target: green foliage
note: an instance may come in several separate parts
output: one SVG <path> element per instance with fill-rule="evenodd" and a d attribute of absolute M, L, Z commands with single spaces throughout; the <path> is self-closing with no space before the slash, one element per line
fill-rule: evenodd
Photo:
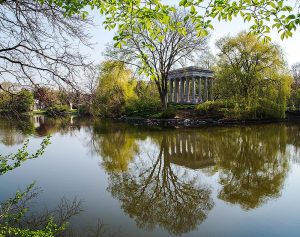
<path fill-rule="evenodd" d="M 232 100 L 223 100 L 207 101 L 203 103 L 196 106 L 196 111 L 201 115 L 205 115 L 211 117 L 215 117 L 236 118 L 242 118 L 242 114 L 244 111 L 240 108 L 238 104 Z"/>
<path fill-rule="evenodd" d="M 126 108 L 125 114 L 131 116 L 139 116 L 146 117 L 161 111 L 161 104 L 158 92 L 156 86 L 153 82 L 147 82 L 141 81 L 139 82 L 138 82 L 136 87 L 135 92 L 137 96 L 133 101 L 132 99 Z"/>
<path fill-rule="evenodd" d="M 14 197 L 9 199 L 3 203 L 1 203 L 0 224 L 0 236 L 32 237 L 54 237 L 58 233 L 64 230 L 65 224 L 60 226 L 55 223 L 54 219 L 50 217 L 47 221 L 44 228 L 40 229 L 33 229 L 21 227 L 20 223 L 22 219 L 28 211 L 26 204 L 31 198 L 36 197 L 37 194 L 34 189 L 34 182 L 27 187 L 25 191 L 21 192 L 22 191 L 17 191 Z"/>
<path fill-rule="evenodd" d="M 284 118 L 287 100 L 290 94 L 291 76 L 284 61 L 282 52 L 278 46 L 268 43 L 264 43 L 255 36 L 245 33 L 241 33 L 235 37 L 226 37 L 221 39 L 216 43 L 220 51 L 215 72 L 216 81 L 215 86 L 215 94 L 222 100 L 232 100 L 235 104 L 233 116 L 244 118 L 276 118 Z"/>
<path fill-rule="evenodd" d="M 45 149 L 50 143 L 50 136 L 48 136 L 48 137 L 44 139 L 40 145 L 40 148 L 33 154 L 29 154 L 27 150 L 29 140 L 26 140 L 22 148 L 19 149 L 17 153 L 13 154 L 5 155 L 7 156 L 0 155 L 0 176 L 4 174 L 9 171 L 21 166 L 21 164 L 27 160 L 35 159 L 39 157 L 44 153 Z"/>
<path fill-rule="evenodd" d="M 12 104 L 13 109 L 17 111 L 18 112 L 29 112 L 32 108 L 34 102 L 34 98 L 32 92 L 31 92 L 27 90 L 21 90 L 13 100 L 13 106 Z"/>
<path fill-rule="evenodd" d="M 280 106 L 275 102 L 267 98 L 259 98 L 257 103 L 246 107 L 244 103 L 239 103 L 233 100 L 225 100 L 207 101 L 203 103 L 196 106 L 196 110 L 201 114 L 207 115 L 209 116 L 218 114 L 227 118 L 250 119 L 279 118 L 283 118 L 285 115 L 285 107 Z"/>
<path fill-rule="evenodd" d="M 171 106 L 168 106 L 167 109 L 163 110 L 161 116 L 159 117 L 167 119 L 172 118 L 174 118 L 176 115 L 176 111 L 177 111 L 175 107 Z"/>
<path fill-rule="evenodd" d="M 281 39 L 291 37 L 300 24 L 300 14 L 296 14 L 292 9 L 296 6 L 287 4 L 285 0 L 272 0 L 252 1 L 248 0 L 232 1 L 226 1 L 214 0 L 209 2 L 201 0 L 180 0 L 178 5 L 190 10 L 185 20 L 191 19 L 197 23 L 198 36 L 208 34 L 209 30 L 213 29 L 213 19 L 217 19 L 220 21 L 231 21 L 237 17 L 242 17 L 244 21 L 252 23 L 250 31 L 258 35 L 265 35 L 269 33 L 271 29 L 276 29 L 281 35 Z M 144 1 L 136 0 L 120 0 L 112 1 L 102 0 L 90 1 L 86 0 L 80 1 L 55 0 L 50 2 L 62 8 L 66 16 L 70 16 L 74 14 L 79 14 L 85 19 L 87 15 L 86 6 L 90 6 L 92 9 L 97 8 L 101 15 L 105 16 L 104 24 L 106 29 L 112 30 L 118 28 L 118 35 L 114 38 L 116 47 L 121 47 L 125 43 L 128 36 L 127 31 L 131 31 L 139 32 L 141 28 L 133 26 L 132 22 L 138 22 L 143 29 L 147 29 L 150 33 L 150 37 L 154 37 L 157 33 L 153 27 L 153 21 L 157 20 L 171 28 L 175 26 L 170 25 L 170 14 L 175 11 L 174 7 L 163 3 L 159 0 L 148 0 Z M 185 32 L 183 27 L 180 31 L 184 36 Z M 266 36 L 265 40 L 270 40 L 270 36 Z M 37 0 L 44 4 L 45 0 Z M 205 12 L 201 11 L 197 9 L 205 9 Z"/>
<path fill-rule="evenodd" d="M 2 224 L 0 224 L 0 237 L 4 236 L 21 237 L 54 237 L 55 235 L 63 230 L 64 230 L 64 226 L 60 227 L 56 224 L 55 225 L 54 221 L 50 218 L 46 226 L 43 230 L 36 230 L 24 229 L 16 227 L 12 227 L 8 225 Z"/>
<path fill-rule="evenodd" d="M 49 219 L 45 227 L 45 228 L 39 230 L 26 228 L 22 228 L 19 224 L 21 220 L 28 211 L 26 204 L 26 200 L 30 200 L 30 198 L 35 197 L 36 193 L 34 191 L 34 182 L 27 187 L 25 191 L 17 191 L 14 197 L 9 199 L 3 203 L 1 203 L 0 222 L 0 236 L 33 237 L 51 237 L 55 236 L 58 232 L 62 231 L 65 227 L 64 225 L 60 226 L 57 225 L 52 218 Z M 21 166 L 21 164 L 27 160 L 35 159 L 41 156 L 44 152 L 46 148 L 50 143 L 50 136 L 44 139 L 40 145 L 40 147 L 34 154 L 29 154 L 27 150 L 28 144 L 28 140 L 24 143 L 23 147 L 19 149 L 17 153 L 4 156 L 0 154 L 0 176 L 16 168 Z"/>
<path fill-rule="evenodd" d="M 100 66 L 99 84 L 96 93 L 93 103 L 92 113 L 99 116 L 106 117 L 117 117 L 121 115 L 125 112 L 125 108 L 130 105 L 130 103 L 136 99 L 136 94 L 134 90 L 136 85 L 136 81 L 131 78 L 132 74 L 131 70 L 127 69 L 125 65 L 121 62 L 115 61 L 104 61 Z"/>
<path fill-rule="evenodd" d="M 168 106 L 168 107 L 161 112 L 158 113 L 152 116 L 154 118 L 167 119 L 171 119 L 175 117 L 176 115 L 177 110 L 175 106 L 169 105 Z"/>
<path fill-rule="evenodd" d="M 234 108 L 234 102 L 229 100 L 218 100 L 214 101 L 207 101 L 196 106 L 196 110 L 200 111 L 198 112 L 202 112 L 206 114 L 207 114 L 212 111 L 214 111 L 221 112 L 226 110 L 224 109 L 230 109 Z"/>
<path fill-rule="evenodd" d="M 267 35 L 271 29 L 276 29 L 281 35 L 281 39 L 291 37 L 296 29 L 300 24 L 300 15 L 293 12 L 293 6 L 287 5 L 285 0 L 273 0 L 251 1 L 247 0 L 233 1 L 221 1 L 217 0 L 210 2 L 209 6 L 205 7 L 206 10 L 204 15 L 197 11 L 195 7 L 204 7 L 206 1 L 190 0 L 181 0 L 179 4 L 190 9 L 190 17 L 200 24 L 199 28 L 206 33 L 208 29 L 213 29 L 212 20 L 216 18 L 220 21 L 231 21 L 238 16 L 243 18 L 244 22 L 249 22 L 253 24 L 250 27 L 250 31 L 255 34 L 261 36 L 265 36 L 263 41 L 269 41 L 272 39 Z M 272 22 L 272 24 L 267 24 L 268 22 Z"/>
<path fill-rule="evenodd" d="M 295 110 L 300 109 L 300 88 L 293 88 L 291 94 L 290 100 L 289 101 L 289 105 L 291 110 Z"/>
<path fill-rule="evenodd" d="M 33 107 L 34 101 L 33 93 L 27 90 L 21 90 L 21 91 L 15 94 L 11 94 L 6 92 L 1 93 L 0 96 L 0 109 L 6 112 L 17 113 L 22 113 L 31 111 L 32 107 Z"/>
<path fill-rule="evenodd" d="M 46 114 L 50 116 L 54 116 L 53 117 L 66 115 L 69 111 L 69 107 L 66 105 L 55 105 L 46 109 Z"/>

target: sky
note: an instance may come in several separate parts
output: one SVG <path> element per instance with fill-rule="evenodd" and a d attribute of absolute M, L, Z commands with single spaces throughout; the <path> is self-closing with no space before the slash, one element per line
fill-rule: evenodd
<path fill-rule="evenodd" d="M 86 53 L 90 55 L 94 62 L 97 64 L 104 60 L 102 53 L 105 49 L 105 45 L 113 41 L 114 32 L 112 31 L 105 30 L 102 24 L 104 18 L 99 16 L 101 15 L 94 11 L 89 14 L 94 18 L 95 26 L 90 28 L 90 33 L 92 37 L 91 42 L 95 45 L 93 45 L 92 49 L 86 49 Z M 224 36 L 229 35 L 233 36 L 237 34 L 242 31 L 247 31 L 249 24 L 244 23 L 241 18 L 237 18 L 230 22 L 220 22 L 216 20 L 213 23 L 215 29 L 211 32 L 211 36 L 209 46 L 214 56 L 217 52 L 215 45 L 216 40 Z M 278 44 L 282 47 L 285 54 L 285 58 L 289 65 L 290 66 L 300 61 L 300 28 L 298 28 L 296 33 L 294 33 L 293 37 L 288 39 L 282 40 L 280 39 L 280 35 L 275 30 L 271 32 L 269 36 L 271 36 L 273 42 Z M 169 3 L 174 3 L 174 1 L 168 0 L 163 1 Z"/>

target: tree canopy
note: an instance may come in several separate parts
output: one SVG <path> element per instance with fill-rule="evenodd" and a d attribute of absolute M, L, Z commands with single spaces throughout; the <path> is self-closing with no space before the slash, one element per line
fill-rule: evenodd
<path fill-rule="evenodd" d="M 89 20 L 83 20 L 79 15 L 73 15 L 68 17 L 64 17 L 65 10 L 60 6 L 51 1 L 22 0 L 22 1 L 5 0 L 0 2 L 0 23 L 1 27 L 0 46 L 0 80 L 4 81 L 6 80 L 15 81 L 22 85 L 34 85 L 45 84 L 70 86 L 75 89 L 78 89 L 78 81 L 86 71 L 90 69 L 90 62 L 82 54 L 79 46 L 89 46 L 89 36 L 85 30 L 91 23 Z"/>
<path fill-rule="evenodd" d="M 292 80 L 283 56 L 281 49 L 276 45 L 269 43 L 262 43 L 256 36 L 250 35 L 244 32 L 234 37 L 225 37 L 220 39 L 216 45 L 219 50 L 217 66 L 215 69 L 216 83 L 216 89 L 221 99 L 229 99 L 234 101 L 244 110 L 249 110 L 250 114 L 253 112 L 253 117 L 275 117 L 279 118 L 285 116 L 286 101 L 290 93 L 290 87 Z"/>
<path fill-rule="evenodd" d="M 134 92 L 135 82 L 132 78 L 132 71 L 126 67 L 126 66 L 123 62 L 110 60 L 111 61 L 105 61 L 100 65 L 99 70 L 99 84 L 96 90 L 95 95 L 95 102 L 93 106 L 93 110 L 95 115 L 110 117 L 115 117 L 121 115 L 125 108 L 131 100 L 137 96 Z"/>
<path fill-rule="evenodd" d="M 277 30 L 281 35 L 282 38 L 289 38 L 300 24 L 300 14 L 295 11 L 300 1 L 278 0 L 262 0 L 258 1 L 242 0 L 214 0 L 210 1 L 200 0 L 180 0 L 175 5 L 189 9 L 189 15 L 186 19 L 190 18 L 197 23 L 198 35 L 207 34 L 209 29 L 213 29 L 212 19 L 217 19 L 225 21 L 232 21 L 235 17 L 240 16 L 246 21 L 252 23 L 250 30 L 257 34 L 268 34 L 272 28 Z M 118 44 L 122 44 L 124 39 L 129 36 L 125 33 L 131 25 L 132 21 L 137 21 L 146 28 L 151 31 L 154 18 L 164 24 L 168 25 L 170 18 L 170 13 L 175 11 L 174 7 L 164 3 L 160 0 L 117 0 L 113 1 L 105 0 L 88 1 L 90 0 L 77 1 L 55 0 L 52 2 L 64 9 L 66 17 L 75 14 L 81 14 L 85 17 L 88 13 L 85 7 L 89 5 L 92 9 L 97 8 L 101 15 L 105 16 L 104 26 L 108 29 L 118 28 L 119 35 L 115 39 Z M 44 0 L 37 0 L 43 3 Z M 268 21 L 271 25 L 266 24 Z"/>
<path fill-rule="evenodd" d="M 141 73 L 143 73 L 150 77 L 155 83 L 157 87 L 163 107 L 166 107 L 167 103 L 168 80 L 167 79 L 170 71 L 177 65 L 183 65 L 194 60 L 198 56 L 207 51 L 208 46 L 207 45 L 208 37 L 199 36 L 197 35 L 196 24 L 191 20 L 185 20 L 189 13 L 180 9 L 176 9 L 176 12 L 171 13 L 169 23 L 172 27 L 166 25 L 157 20 L 152 21 L 152 30 L 144 29 L 140 23 L 131 22 L 132 27 L 127 30 L 128 37 L 123 41 L 127 42 L 121 47 L 111 47 L 105 52 L 105 56 L 125 63 L 134 66 Z"/>

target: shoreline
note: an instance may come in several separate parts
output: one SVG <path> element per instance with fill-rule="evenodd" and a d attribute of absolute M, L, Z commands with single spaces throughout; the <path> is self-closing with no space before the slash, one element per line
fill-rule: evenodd
<path fill-rule="evenodd" d="M 278 123 L 283 123 L 300 122 L 300 118 L 271 119 L 247 119 L 243 120 L 235 119 L 214 119 L 210 118 L 204 119 L 195 119 L 191 118 L 179 119 L 173 118 L 175 119 L 162 119 L 142 118 L 126 117 L 122 117 L 115 120 L 123 122 L 130 124 L 137 125 L 142 126 L 140 125 L 152 127 L 156 126 L 161 127 L 171 127 L 178 128 L 183 127 L 188 128 L 188 127 L 192 128 L 210 126 L 216 126 L 237 125 L 248 125 Z"/>

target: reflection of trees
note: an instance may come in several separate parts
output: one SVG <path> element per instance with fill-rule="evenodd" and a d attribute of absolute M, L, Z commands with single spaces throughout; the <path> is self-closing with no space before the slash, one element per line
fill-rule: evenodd
<path fill-rule="evenodd" d="M 293 126 L 275 124 L 271 125 L 238 127 L 219 127 L 207 128 L 196 131 L 191 131 L 188 135 L 189 137 L 188 142 L 192 148 L 190 153 L 181 159 L 181 165 L 193 168 L 200 168 L 200 165 L 196 166 L 186 165 L 192 160 L 196 161 L 203 164 L 211 165 L 210 172 L 219 172 L 219 182 L 222 186 L 218 196 L 220 199 L 233 204 L 239 204 L 242 208 L 247 209 L 255 208 L 263 204 L 269 199 L 279 197 L 288 170 L 289 152 L 286 146 L 291 143 L 287 140 L 295 133 Z M 179 135 L 182 141 L 183 133 L 181 132 Z M 174 163 L 179 164 L 179 161 L 173 161 Z M 184 152 L 187 149 L 183 147 Z M 171 148 L 176 150 L 177 148 Z"/>
<path fill-rule="evenodd" d="M 89 125 L 87 120 L 77 118 L 69 117 L 52 118 L 41 116 L 33 116 L 31 117 L 27 116 L 22 117 L 0 117 L 0 142 L 4 144 L 9 146 L 13 145 L 22 144 L 28 135 L 33 135 L 44 136 L 51 135 L 55 133 L 66 134 L 70 134 L 81 129 L 81 127 Z"/>
<path fill-rule="evenodd" d="M 241 205 L 242 208 L 247 209 L 255 208 L 262 204 L 268 199 L 279 197 L 288 169 L 288 161 L 286 149 L 286 145 L 287 127 L 278 125 L 271 125 L 269 126 L 237 128 L 233 128 L 222 136 L 216 136 L 214 140 L 216 142 L 215 147 L 217 151 L 218 169 L 220 173 L 220 183 L 223 187 L 219 194 L 219 198 L 231 203 Z"/>
<path fill-rule="evenodd" d="M 178 178 L 178 173 L 174 172 L 174 166 L 178 171 L 187 172 L 186 168 L 219 173 L 219 181 L 221 188 L 218 197 L 227 202 L 240 205 L 243 209 L 252 209 L 264 204 L 267 200 L 279 197 L 288 170 L 291 151 L 287 149 L 287 145 L 297 146 L 297 142 L 290 138 L 295 131 L 295 127 L 277 124 L 273 125 L 234 127 L 218 127 L 196 130 L 166 130 L 162 138 L 162 133 L 147 133 L 152 141 L 161 145 L 156 159 L 150 159 L 151 163 L 147 162 L 146 152 L 140 151 L 141 159 L 132 159 L 137 153 L 132 153 L 126 166 L 130 167 L 127 172 L 120 174 L 111 174 L 111 183 L 110 190 L 114 196 L 121 200 L 124 210 L 134 218 L 140 226 L 152 228 L 157 224 L 161 225 L 171 232 L 176 233 L 184 233 L 184 227 L 188 224 L 180 220 L 181 225 L 175 221 L 181 218 L 179 211 L 185 212 L 181 209 L 176 212 L 176 206 L 171 205 L 175 203 L 187 203 L 186 206 L 193 205 L 193 201 L 186 201 L 198 195 L 190 179 L 186 185 L 184 178 Z M 124 130 L 122 136 L 131 141 L 137 140 L 137 135 Z M 174 211 L 169 215 L 179 216 L 176 220 L 172 219 L 172 223 L 168 223 L 166 215 L 170 214 L 170 210 Z M 146 144 L 146 150 L 156 149 L 153 144 Z M 116 143 L 112 141 L 107 144 L 107 149 L 114 149 L 108 145 Z M 190 223 L 191 229 L 195 227 L 196 223 Z M 196 208 L 189 206 L 190 210 L 198 210 Z M 138 143 L 141 149 L 144 143 Z M 179 201 L 175 198 L 186 198 Z M 170 225 L 178 226 L 177 230 Z M 196 221 L 197 218 L 188 218 Z M 192 196 L 186 196 L 187 192 Z M 160 213 L 166 213 L 163 217 Z M 192 214 L 186 213 L 187 216 Z"/>
<path fill-rule="evenodd" d="M 28 134 L 32 134 L 34 130 L 34 126 L 33 125 L 28 117 L 24 117 L 16 119 L 13 119 L 9 117 L 1 117 L 0 122 L 0 142 L 5 145 L 9 146 L 22 144 Z"/>
<path fill-rule="evenodd" d="M 110 175 L 110 184 L 109 189 L 114 197 L 119 199 L 122 203 L 122 207 L 126 213 L 134 219 L 139 227 L 143 228 L 152 229 L 157 225 L 159 225 L 171 233 L 179 235 L 193 230 L 206 218 L 208 211 L 212 208 L 213 204 L 210 195 L 210 190 L 206 187 L 200 186 L 199 181 L 197 176 L 193 175 L 185 169 L 180 167 L 171 165 L 170 148 L 170 140 L 167 136 L 163 136 L 157 156 L 148 156 L 149 160 L 137 159 L 136 160 L 129 171 L 124 173 L 114 173 Z"/>
<path fill-rule="evenodd" d="M 53 134 L 58 133 L 62 135 L 67 134 L 71 135 L 75 132 L 80 130 L 82 126 L 86 126 L 86 121 L 83 119 L 78 118 L 71 116 L 58 117 L 56 118 L 46 117 L 42 116 L 43 119 L 37 119 L 36 123 L 35 133 L 40 136 L 52 135 Z M 36 120 L 35 116 L 33 119 L 35 119 Z"/>
<path fill-rule="evenodd" d="M 291 135 L 287 136 L 288 144 L 290 145 L 291 153 L 292 151 L 292 156 L 291 158 L 293 162 L 300 164 L 300 127 L 298 126 L 289 126 L 288 129 L 288 134 L 290 134 Z"/>
<path fill-rule="evenodd" d="M 102 164 L 106 171 L 111 172 L 117 172 L 126 171 L 130 162 L 131 162 L 135 155 L 139 152 L 139 148 L 137 142 L 138 139 L 143 139 L 135 128 L 124 124 L 117 124 L 108 122 L 104 120 L 103 121 L 99 121 L 94 124 L 94 131 L 92 141 L 94 151 L 98 153 L 102 158 Z"/>

